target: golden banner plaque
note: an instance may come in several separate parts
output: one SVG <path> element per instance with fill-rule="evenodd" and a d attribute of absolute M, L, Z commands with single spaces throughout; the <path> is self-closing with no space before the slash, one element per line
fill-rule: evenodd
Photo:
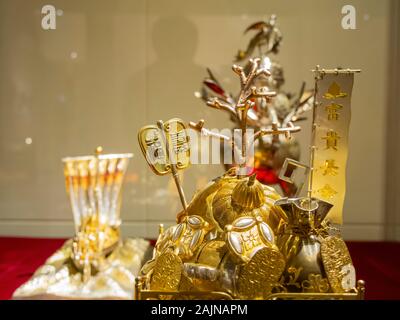
<path fill-rule="evenodd" d="M 162 120 L 157 121 L 157 125 L 149 125 L 141 128 L 138 134 L 138 139 L 142 152 L 145 157 L 148 164 L 155 174 L 160 175 L 172 174 L 179 193 L 180 199 L 184 210 L 186 211 L 187 207 L 186 199 L 183 191 L 178 173 L 178 170 L 186 169 L 190 164 L 190 154 L 189 137 L 186 132 L 186 127 L 183 121 L 177 118 L 173 118 L 164 123 Z"/>
<path fill-rule="evenodd" d="M 353 86 L 354 74 L 360 70 L 343 69 L 327 70 L 317 68 L 314 72 L 315 74 L 315 101 L 312 143 L 314 150 L 311 173 L 312 175 L 312 196 L 327 201 L 333 205 L 327 217 L 332 223 L 342 224 L 342 214 L 346 185 L 346 167 L 348 151 L 348 136 L 351 112 L 351 95 Z"/>

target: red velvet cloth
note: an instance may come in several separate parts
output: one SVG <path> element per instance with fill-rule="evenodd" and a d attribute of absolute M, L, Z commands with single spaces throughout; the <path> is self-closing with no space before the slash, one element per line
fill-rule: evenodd
<path fill-rule="evenodd" d="M 354 264 L 356 269 L 357 278 L 362 279 L 366 281 L 366 299 L 370 300 L 375 299 L 400 300 L 400 242 L 347 242 L 348 247 Z"/>
<path fill-rule="evenodd" d="M 366 299 L 400 299 L 400 243 L 380 242 L 348 242 L 348 246 L 357 272 L 357 278 L 362 279 L 366 281 Z M 37 268 L 57 249 L 64 243 L 65 239 L 48 239 L 14 238 L 0 237 L 0 299 L 9 299 L 16 288 L 29 279 Z"/>
<path fill-rule="evenodd" d="M 65 239 L 47 239 L 25 238 L 18 238 L 0 237 L 0 299 L 9 299 L 14 291 L 31 277 L 36 269 L 42 265 L 48 257 L 60 247 L 65 241 Z"/>

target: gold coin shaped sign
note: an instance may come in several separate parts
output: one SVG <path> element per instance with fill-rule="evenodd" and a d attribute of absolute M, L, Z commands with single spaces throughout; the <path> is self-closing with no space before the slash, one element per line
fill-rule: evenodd
<path fill-rule="evenodd" d="M 151 290 L 168 291 L 177 291 L 179 284 L 181 280 L 183 265 L 181 259 L 175 254 L 171 250 L 167 250 L 159 256 L 154 267 L 153 272 L 151 279 L 150 286 Z"/>
<path fill-rule="evenodd" d="M 187 134 L 185 125 L 182 120 L 175 118 L 164 123 L 164 128 L 165 134 L 168 144 L 170 148 L 169 153 L 169 162 L 175 164 L 177 169 L 180 170 L 187 168 L 190 164 L 190 152 L 189 137 Z"/>
<path fill-rule="evenodd" d="M 336 293 L 344 293 L 356 287 L 356 279 L 354 266 L 353 266 L 350 254 L 344 240 L 337 236 L 329 236 L 321 241 L 321 254 L 324 267 L 332 290 Z"/>
<path fill-rule="evenodd" d="M 237 281 L 237 291 L 241 299 L 262 299 L 269 295 L 274 287 L 278 282 L 284 270 L 285 265 L 285 261 L 282 254 L 277 249 L 266 247 L 257 251 L 250 261 L 243 265 L 240 269 Z"/>
<path fill-rule="evenodd" d="M 148 164 L 154 173 L 158 175 L 164 175 L 172 172 L 171 164 L 178 170 L 186 169 L 190 164 L 190 153 L 189 138 L 187 134 L 185 125 L 182 120 L 175 118 L 162 124 L 161 128 L 155 125 L 144 126 L 139 132 L 138 139 L 141 150 Z"/>
<path fill-rule="evenodd" d="M 143 154 L 148 164 L 154 173 L 158 175 L 164 175 L 171 172 L 171 166 L 170 166 L 165 143 L 162 132 L 158 127 L 154 125 L 150 125 L 142 128 L 139 132 L 138 137 L 139 143 Z"/>

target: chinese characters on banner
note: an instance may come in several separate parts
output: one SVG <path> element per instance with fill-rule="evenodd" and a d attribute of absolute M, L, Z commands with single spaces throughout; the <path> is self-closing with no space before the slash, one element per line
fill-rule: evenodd
<path fill-rule="evenodd" d="M 312 176 L 312 196 L 326 201 L 333 204 L 333 208 L 329 211 L 328 219 L 334 223 L 342 224 L 342 213 L 345 194 L 346 182 L 345 180 L 348 149 L 348 136 L 351 113 L 351 97 L 354 75 L 352 72 L 340 71 L 337 73 L 326 73 L 316 70 L 317 81 L 316 103 L 314 119 L 313 144 L 315 147 Z"/>

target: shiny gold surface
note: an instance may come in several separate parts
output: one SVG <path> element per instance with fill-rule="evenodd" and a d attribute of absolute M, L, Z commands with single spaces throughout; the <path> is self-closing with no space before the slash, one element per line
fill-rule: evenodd
<path fill-rule="evenodd" d="M 278 249 L 274 244 L 274 233 L 268 222 L 274 202 L 279 196 L 266 186 L 261 185 L 253 176 L 246 178 L 239 178 L 228 173 L 214 181 L 205 188 L 197 193 L 188 207 L 187 215 L 180 219 L 180 223 L 161 233 L 156 245 L 153 259 L 143 267 L 142 272 L 143 289 L 153 291 L 179 292 L 194 291 L 194 297 L 198 291 L 209 292 L 209 297 L 213 297 L 212 292 L 224 293 L 237 298 L 263 298 L 278 281 L 284 266 L 284 260 Z M 188 293 L 179 296 L 179 298 L 192 296 Z M 230 212 L 222 220 L 221 215 L 225 212 Z M 265 288 L 262 293 L 258 293 L 261 287 Z M 259 271 L 260 262 L 264 267 Z M 165 297 L 174 298 L 168 295 L 161 295 Z"/>
<path fill-rule="evenodd" d="M 365 285 L 360 281 L 356 287 L 354 268 L 345 243 L 326 219 L 332 205 L 319 199 L 311 198 L 279 198 L 269 187 L 261 185 L 254 177 L 236 177 L 229 172 L 211 182 L 205 189 L 199 191 L 189 205 L 187 215 L 178 218 L 178 224 L 165 230 L 160 228 L 161 232 L 153 254 L 153 259 L 147 262 L 142 269 L 136 288 L 138 299 L 363 299 Z M 229 213 L 221 221 L 220 216 L 225 212 Z M 202 212 L 202 216 L 195 214 Z"/>
<path fill-rule="evenodd" d="M 268 248 L 264 248 L 258 251 L 257 251 L 248 264 L 242 266 L 238 276 L 237 287 L 239 296 L 244 299 L 263 299 L 267 298 L 277 284 L 284 269 L 285 263 L 283 256 L 279 251 Z"/>
<path fill-rule="evenodd" d="M 345 292 L 354 287 L 356 279 L 355 275 L 355 271 L 350 254 L 344 240 L 339 237 L 332 236 L 325 238 L 321 245 L 321 253 L 323 264 L 324 264 L 327 276 L 331 285 L 332 290 L 337 293 Z"/>
<path fill-rule="evenodd" d="M 178 290 L 181 281 L 182 271 L 182 263 L 181 259 L 170 250 L 167 250 L 160 255 L 157 260 L 152 273 L 151 285 L 152 289 L 157 290 L 174 291 Z"/>

